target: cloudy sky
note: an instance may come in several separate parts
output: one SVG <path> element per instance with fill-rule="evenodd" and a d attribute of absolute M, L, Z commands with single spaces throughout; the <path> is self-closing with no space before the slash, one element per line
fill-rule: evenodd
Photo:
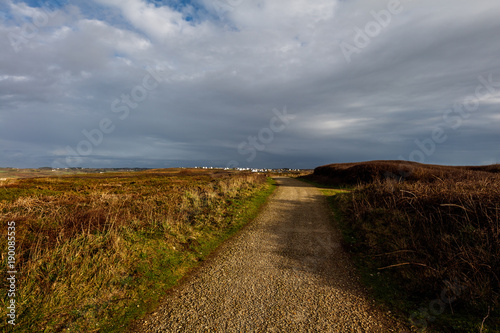
<path fill-rule="evenodd" d="M 402 159 L 428 163 L 467 165 L 500 163 L 500 2 L 496 0 L 285 0 L 140 0 L 36 1 L 0 0 L 0 167 L 127 167 L 230 166 L 310 168 L 323 164 L 380 159 Z"/>

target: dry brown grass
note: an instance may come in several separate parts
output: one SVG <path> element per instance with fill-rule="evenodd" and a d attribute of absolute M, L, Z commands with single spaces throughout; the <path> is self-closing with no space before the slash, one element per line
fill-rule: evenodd
<path fill-rule="evenodd" d="M 438 299 L 447 281 L 454 281 L 464 287 L 457 292 L 457 302 L 453 304 L 482 319 L 488 308 L 493 310 L 487 321 L 493 326 L 499 325 L 498 310 L 500 303 L 500 177 L 498 165 L 481 167 L 451 167 L 392 161 L 378 161 L 353 164 L 324 166 L 315 170 L 315 175 L 336 184 L 352 185 L 358 184 L 355 190 L 339 199 L 337 205 L 342 212 L 351 242 L 350 250 L 366 255 L 366 264 L 390 274 L 394 280 L 414 299 Z"/>
<path fill-rule="evenodd" d="M 149 292 L 142 289 L 161 290 L 169 286 L 188 268 L 205 255 L 199 252 L 233 228 L 238 221 L 235 217 L 239 205 L 245 202 L 265 185 L 265 175 L 221 172 L 209 173 L 196 170 L 153 170 L 136 173 L 93 174 L 77 176 L 50 178 L 21 179 L 0 186 L 0 210 L 3 221 L 16 221 L 16 236 L 18 283 L 18 332 L 90 331 L 102 329 L 99 325 L 127 315 L 126 307 L 148 301 L 138 299 Z M 0 232 L 3 259 L 7 232 L 6 226 Z M 7 298 L 3 298 L 0 315 L 5 317 Z M 2 280 L 6 279 L 5 259 L 2 261 Z"/>
<path fill-rule="evenodd" d="M 398 181 L 417 181 L 431 183 L 446 179 L 452 179 L 458 181 L 473 181 L 480 178 L 486 178 L 500 172 L 500 164 L 485 166 L 447 166 L 423 164 L 413 162 L 401 161 L 370 161 L 370 162 L 330 164 L 316 168 L 313 175 L 318 179 L 331 184 L 350 185 L 367 184 L 379 180 L 392 179 Z"/>

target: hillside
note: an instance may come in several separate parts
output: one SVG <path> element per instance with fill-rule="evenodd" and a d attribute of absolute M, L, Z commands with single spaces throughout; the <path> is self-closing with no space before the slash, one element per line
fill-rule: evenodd
<path fill-rule="evenodd" d="M 500 165 L 482 166 L 439 166 L 397 161 L 373 161 L 369 162 L 334 164 L 317 167 L 310 179 L 332 186 L 341 186 L 353 189 L 345 193 L 329 197 L 344 235 L 344 246 L 358 258 L 360 269 L 366 272 L 367 283 L 382 299 L 403 311 L 417 328 L 422 329 L 432 326 L 439 331 L 452 332 L 498 332 L 500 328 L 500 222 Z"/>
<path fill-rule="evenodd" d="M 373 161 L 354 163 L 343 163 L 331 164 L 317 167 L 314 171 L 313 175 L 320 180 L 333 184 L 353 185 L 362 184 L 389 179 L 393 179 L 399 181 L 423 181 L 431 183 L 437 181 L 445 179 L 453 179 L 457 181 L 461 181 L 486 177 L 500 172 L 500 164 L 484 166 L 448 166 L 424 164 L 414 162 L 402 161 L 379 160 Z"/>

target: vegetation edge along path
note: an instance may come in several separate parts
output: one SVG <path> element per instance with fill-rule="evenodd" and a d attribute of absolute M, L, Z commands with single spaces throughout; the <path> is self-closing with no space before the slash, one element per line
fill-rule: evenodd
<path fill-rule="evenodd" d="M 0 210 L 3 221 L 16 221 L 17 231 L 16 235 L 19 278 L 16 299 L 18 307 L 16 326 L 8 328 L 15 332 L 112 332 L 123 331 L 134 320 L 155 308 L 168 289 L 175 285 L 180 279 L 201 262 L 223 242 L 236 233 L 256 216 L 275 188 L 273 180 L 262 174 L 219 172 L 204 172 L 196 170 L 152 170 L 143 172 L 79 175 L 64 177 L 17 179 L 0 188 Z M 2 298 L 0 314 L 5 318 L 6 298 Z M 0 331 L 7 329 L 5 321 L 0 324 Z M 8 239 L 2 233 L 2 242 Z M 1 267 L 4 278 L 6 271 Z"/>
<path fill-rule="evenodd" d="M 229 241 L 256 218 L 265 205 L 268 203 L 269 199 L 276 190 L 276 183 L 274 179 L 268 177 L 265 185 L 258 191 L 248 199 L 239 203 L 235 208 L 239 213 L 235 215 L 235 225 L 221 234 L 216 238 L 211 240 L 206 243 L 199 246 L 196 249 L 200 255 L 198 262 L 194 263 L 179 262 L 178 268 L 173 267 L 172 269 L 182 271 L 182 275 L 177 275 L 176 278 L 167 289 L 162 290 L 163 296 L 153 298 L 154 302 L 149 305 L 148 307 L 137 311 L 133 306 L 125 318 L 119 317 L 115 318 L 112 323 L 101 332 L 121 332 L 124 330 L 128 332 L 135 332 L 138 324 L 147 314 L 155 310 L 161 302 L 161 299 L 171 292 L 191 274 L 201 267 L 205 261 L 216 255 L 217 251 L 223 243 Z"/>
<path fill-rule="evenodd" d="M 316 188 L 291 178 L 277 177 L 278 187 L 275 193 L 257 218 L 229 242 L 223 245 L 214 260 L 209 261 L 164 299 L 161 306 L 143 321 L 133 333 L 184 332 L 380 332 L 405 332 L 405 325 L 393 320 L 390 315 L 373 306 L 373 300 L 367 297 L 358 283 L 350 262 L 339 245 L 340 239 L 338 230 L 330 224 L 331 215 L 325 199 Z"/>
<path fill-rule="evenodd" d="M 400 260 L 401 264 L 381 263 L 380 258 L 389 254 L 396 254 L 407 250 L 396 251 L 392 253 L 388 251 L 375 251 L 373 247 L 388 241 L 383 236 L 399 224 L 387 224 L 387 229 L 382 229 L 383 225 L 374 224 L 378 221 L 391 221 L 391 217 L 395 213 L 373 203 L 372 208 L 380 219 L 376 220 L 367 218 L 368 214 L 354 214 L 352 210 L 352 202 L 357 199 L 358 206 L 366 203 L 364 195 L 380 188 L 388 187 L 392 184 L 372 182 L 367 185 L 357 186 L 336 182 L 330 178 L 310 176 L 298 179 L 317 187 L 327 199 L 330 207 L 335 217 L 335 224 L 343 234 L 343 246 L 350 255 L 356 265 L 358 273 L 364 286 L 369 290 L 373 298 L 382 306 L 391 310 L 393 314 L 402 320 L 412 324 L 416 330 L 430 332 L 498 332 L 498 313 L 495 318 L 494 305 L 479 313 L 471 311 L 472 306 L 463 301 L 460 293 L 468 288 L 463 286 L 463 282 L 444 280 L 440 294 L 424 293 L 413 293 L 403 286 L 401 277 L 395 274 L 408 261 Z M 448 179 L 442 175 L 438 180 L 442 183 Z M 462 171 L 451 168 L 451 172 L 458 173 Z M 470 173 L 470 177 L 476 176 L 472 171 L 465 171 Z M 421 276 L 409 276 L 414 280 Z M 430 170 L 436 172 L 441 170 L 436 168 Z M 404 183 L 393 184 L 403 187 Z M 371 247 L 367 240 L 373 242 Z M 414 217 L 409 213 L 409 218 Z M 372 234 L 368 233 L 373 230 Z"/>

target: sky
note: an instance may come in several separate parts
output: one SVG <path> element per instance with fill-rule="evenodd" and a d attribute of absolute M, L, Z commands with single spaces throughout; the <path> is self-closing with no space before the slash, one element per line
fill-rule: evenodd
<path fill-rule="evenodd" d="M 377 160 L 407 160 L 424 163 L 455 165 L 479 165 L 500 163 L 500 2 L 496 0 L 314 0 L 160 0 L 154 1 L 138 0 L 36 1 L 0 0 L 0 167 L 133 167 L 156 168 L 206 166 L 220 167 L 309 168 L 331 163 Z"/>

